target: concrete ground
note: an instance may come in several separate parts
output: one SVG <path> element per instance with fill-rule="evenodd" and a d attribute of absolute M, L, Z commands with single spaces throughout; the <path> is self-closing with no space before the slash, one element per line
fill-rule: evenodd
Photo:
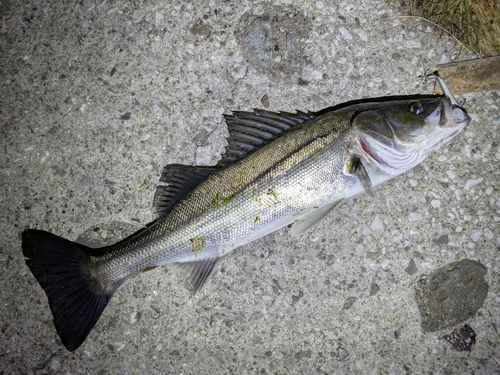
<path fill-rule="evenodd" d="M 353 0 L 345 1 L 204 1 L 24 1 L 0 1 L 0 165 L 1 169 L 0 306 L 0 374 L 500 374 L 500 206 L 499 91 L 485 92 L 461 96 L 472 118 L 470 126 L 454 141 L 413 170 L 379 188 L 374 197 L 359 196 L 339 208 L 314 229 L 295 239 L 286 228 L 227 255 L 202 293 L 190 298 L 176 271 L 166 267 L 140 275 L 121 287 L 82 347 L 73 353 L 66 352 L 56 333 L 45 294 L 28 269 L 21 253 L 20 233 L 27 227 L 47 230 L 73 240 L 94 234 L 101 243 L 117 241 L 120 229 L 130 232 L 153 219 L 151 203 L 162 167 L 169 163 L 214 165 L 224 149 L 227 130 L 221 114 L 258 107 L 270 110 L 318 110 L 346 100 L 390 95 L 431 93 L 434 85 L 420 77 L 426 70 L 455 59 L 461 50 L 447 37 L 422 20 L 400 18 L 410 11 L 398 2 Z M 454 327 L 424 334 L 414 294 L 417 280 L 447 263 L 466 258 L 477 260 L 486 266 L 489 291 L 483 307 L 466 322 L 477 332 L 477 343 L 471 352 L 457 352 L 441 337 Z M 463 50 L 458 59 L 473 58 Z"/>

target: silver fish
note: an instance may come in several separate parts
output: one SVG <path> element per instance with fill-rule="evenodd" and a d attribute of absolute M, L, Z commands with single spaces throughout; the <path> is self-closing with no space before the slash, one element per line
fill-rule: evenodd
<path fill-rule="evenodd" d="M 448 90 L 443 86 L 444 96 L 389 97 L 351 102 L 318 112 L 276 113 L 266 111 L 236 112 L 225 117 L 230 134 L 228 147 L 221 161 L 214 167 L 169 165 L 164 168 L 154 201 L 158 218 L 141 231 L 114 245 L 98 249 L 92 249 L 44 231 L 29 229 L 22 233 L 22 248 L 27 264 L 47 295 L 57 331 L 66 348 L 72 352 L 83 343 L 117 288 L 126 280 L 142 271 L 169 264 L 176 264 L 186 269 L 187 285 L 192 292 L 199 290 L 209 277 L 220 257 L 243 245 L 290 224 L 292 235 L 300 235 L 317 223 L 342 201 L 364 192 L 371 193 L 375 187 L 419 164 L 431 153 L 454 138 L 470 121 L 466 111 L 458 106 Z"/>

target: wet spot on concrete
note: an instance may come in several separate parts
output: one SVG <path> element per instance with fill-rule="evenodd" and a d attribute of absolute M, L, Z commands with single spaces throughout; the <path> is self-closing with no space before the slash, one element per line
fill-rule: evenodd
<path fill-rule="evenodd" d="M 486 267 L 477 261 L 466 259 L 448 264 L 440 268 L 433 273 L 420 279 L 417 284 L 415 297 L 419 308 L 422 320 L 421 324 L 424 331 L 430 332 L 453 326 L 464 321 L 474 315 L 483 304 L 488 292 L 488 285 L 484 278 Z"/>
<path fill-rule="evenodd" d="M 198 18 L 191 27 L 190 30 L 192 34 L 196 35 L 200 35 L 207 36 L 212 32 L 212 28 L 209 24 L 204 21 L 205 19 L 206 18 L 202 19 Z"/>
<path fill-rule="evenodd" d="M 254 15 L 250 12 L 245 13 L 240 21 L 238 36 L 246 58 L 257 70 L 277 82 L 298 82 L 302 67 L 305 62 L 304 55 L 304 44 L 308 37 L 310 28 L 308 19 L 298 8 L 279 6 L 267 10 L 263 15 Z"/>

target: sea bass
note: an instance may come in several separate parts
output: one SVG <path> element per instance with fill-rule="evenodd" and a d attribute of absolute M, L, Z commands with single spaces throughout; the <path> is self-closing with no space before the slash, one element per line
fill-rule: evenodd
<path fill-rule="evenodd" d="M 169 165 L 164 168 L 154 200 L 157 219 L 135 234 L 111 246 L 93 249 L 44 231 L 29 229 L 22 233 L 22 249 L 28 266 L 46 293 L 57 331 L 66 348 L 72 352 L 84 342 L 117 288 L 129 278 L 143 271 L 169 264 L 177 264 L 185 269 L 187 285 L 192 292 L 198 291 L 210 276 L 219 258 L 235 249 L 290 224 L 292 235 L 300 235 L 322 219 L 339 203 L 363 192 L 371 193 L 376 186 L 409 170 L 421 162 L 431 153 L 454 138 L 470 121 L 466 111 L 460 107 L 439 77 L 445 95 L 441 96 L 388 97 L 350 102 L 318 112 L 277 113 L 260 110 L 234 113 L 225 117 L 230 135 L 227 149 L 220 162 L 212 167 Z"/>

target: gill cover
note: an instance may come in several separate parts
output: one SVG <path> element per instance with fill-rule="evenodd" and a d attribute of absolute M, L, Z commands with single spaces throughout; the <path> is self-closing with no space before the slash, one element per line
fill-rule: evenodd
<path fill-rule="evenodd" d="M 358 114 L 353 120 L 352 124 L 357 134 L 356 143 L 353 147 L 360 157 L 387 173 L 394 174 L 401 174 L 422 162 L 427 156 L 456 135 L 468 123 L 469 119 L 464 110 L 457 106 L 452 106 L 452 100 L 445 96 L 431 96 L 412 100 L 405 100 L 383 103 L 377 108 L 372 108 Z"/>

